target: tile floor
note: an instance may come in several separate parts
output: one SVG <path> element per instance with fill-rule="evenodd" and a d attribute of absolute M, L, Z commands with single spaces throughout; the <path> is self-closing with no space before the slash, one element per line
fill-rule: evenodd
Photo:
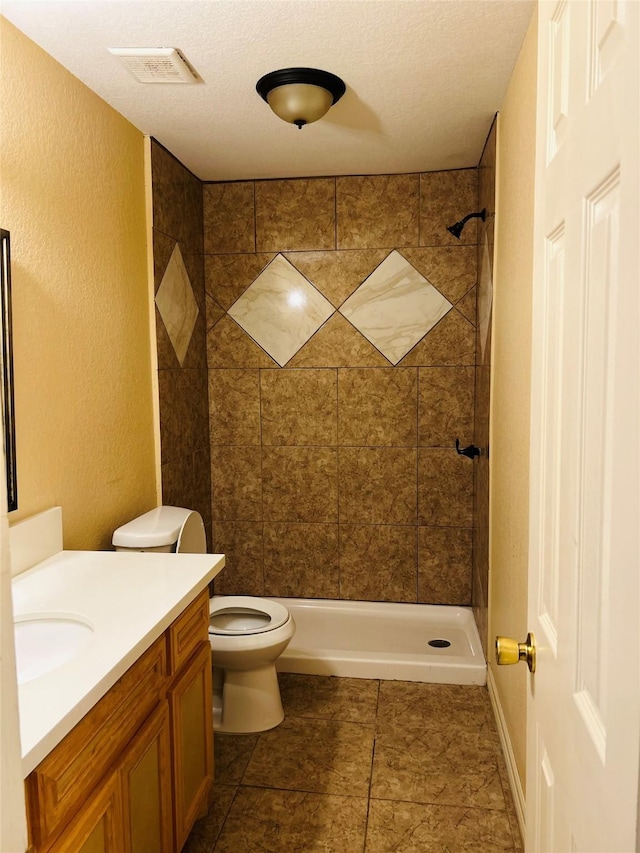
<path fill-rule="evenodd" d="M 257 735 L 215 735 L 216 780 L 213 804 L 208 815 L 197 823 L 184 849 L 185 853 L 427 853 L 520 853 L 523 849 L 487 690 L 476 687 L 279 674 L 286 719 L 277 729 Z"/>

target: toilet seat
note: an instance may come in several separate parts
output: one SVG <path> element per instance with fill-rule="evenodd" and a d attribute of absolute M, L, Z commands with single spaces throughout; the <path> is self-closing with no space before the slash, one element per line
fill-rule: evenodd
<path fill-rule="evenodd" d="M 275 630 L 285 624 L 291 618 L 288 609 L 277 602 L 271 600 L 248 596 L 223 596 L 213 598 L 210 602 L 210 616 L 209 635 L 244 636 L 266 633 Z"/>

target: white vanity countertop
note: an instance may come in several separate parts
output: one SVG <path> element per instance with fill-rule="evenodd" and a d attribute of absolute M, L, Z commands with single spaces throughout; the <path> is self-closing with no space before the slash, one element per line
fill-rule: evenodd
<path fill-rule="evenodd" d="M 19 701 L 23 772 L 25 778 L 190 603 L 224 567 L 224 555 L 63 551 L 14 577 L 12 584 L 14 616 L 55 613 L 78 617 L 90 623 L 95 632 L 86 646 L 71 660 L 48 673 L 19 685 Z"/>

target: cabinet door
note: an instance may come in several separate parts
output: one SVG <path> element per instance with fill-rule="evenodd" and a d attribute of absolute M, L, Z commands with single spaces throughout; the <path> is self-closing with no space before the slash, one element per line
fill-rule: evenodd
<path fill-rule="evenodd" d="M 145 723 L 129 746 L 119 768 L 123 798 L 123 818 L 124 824 L 123 853 L 172 853 L 173 838 L 171 794 L 171 762 L 169 713 L 167 704 L 164 700 Z"/>
<path fill-rule="evenodd" d="M 124 828 L 122 816 L 119 776 L 116 771 L 98 790 L 50 850 L 50 853 L 123 853 L 122 841 Z"/>
<path fill-rule="evenodd" d="M 206 806 L 206 801 L 213 779 L 213 738 L 211 660 L 210 643 L 206 640 L 179 675 L 169 691 L 173 768 L 173 782 L 176 849 L 181 849 L 200 810 Z"/>

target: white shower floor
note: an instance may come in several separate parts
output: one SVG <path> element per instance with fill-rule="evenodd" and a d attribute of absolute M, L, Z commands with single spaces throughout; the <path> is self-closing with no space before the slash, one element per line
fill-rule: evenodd
<path fill-rule="evenodd" d="M 458 684 L 486 684 L 486 665 L 471 608 L 430 605 L 275 598 L 290 609 L 296 624 L 296 632 L 289 646 L 276 662 L 278 671 L 311 674 Z M 445 647 L 430 646 L 429 641 L 443 641 L 449 644 Z"/>

